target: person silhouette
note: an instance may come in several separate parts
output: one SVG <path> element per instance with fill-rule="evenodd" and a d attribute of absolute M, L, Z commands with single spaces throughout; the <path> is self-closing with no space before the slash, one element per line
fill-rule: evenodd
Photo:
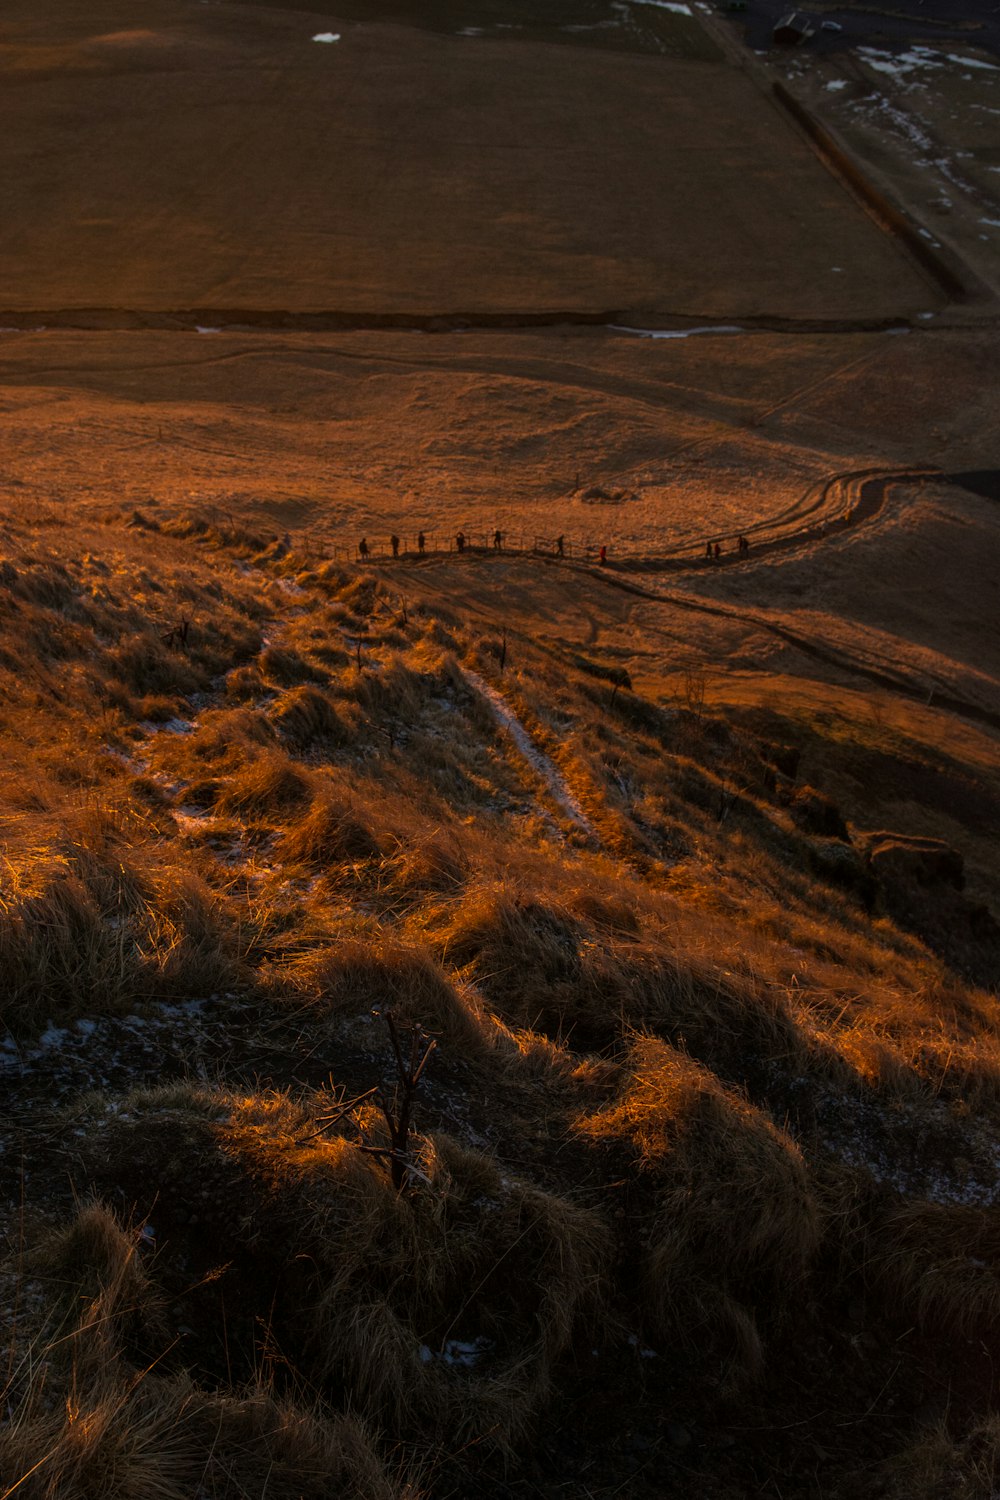
<path fill-rule="evenodd" d="M 390 538 L 390 544 L 392 551 L 393 558 L 398 558 L 399 553 L 400 539 L 396 534 L 392 534 Z"/>
<path fill-rule="evenodd" d="M 456 546 L 459 553 L 465 552 L 464 551 L 466 540 L 464 533 L 465 532 L 459 531 L 456 537 Z"/>
<path fill-rule="evenodd" d="M 425 551 L 425 535 L 423 531 L 419 531 L 417 538 L 418 554 L 423 555 Z"/>
<path fill-rule="evenodd" d="M 363 536 L 358 545 L 358 553 L 362 559 L 367 559 L 370 551 L 368 542 L 366 538 Z"/>

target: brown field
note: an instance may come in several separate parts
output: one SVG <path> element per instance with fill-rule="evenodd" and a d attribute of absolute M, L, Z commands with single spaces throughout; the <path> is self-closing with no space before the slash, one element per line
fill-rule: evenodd
<path fill-rule="evenodd" d="M 0 1500 L 757 1500 L 990 1500 L 1000 1483 L 1000 644 L 1000 504 L 948 476 L 1000 469 L 994 311 L 987 299 L 952 307 L 791 130 L 713 15 L 562 0 L 540 18 L 521 0 L 347 3 L 339 16 L 262 4 L 205 6 L 11 6 L 0 20 L 0 160 L 13 187 L 1 251 L 0 474 Z M 602 325 L 613 308 L 689 334 L 702 320 L 749 325 L 658 340 Z M 317 309 L 401 326 L 281 326 L 281 313 Z M 513 314 L 508 327 L 405 322 L 460 312 Z"/>
<path fill-rule="evenodd" d="M 246 6 L 200 7 L 154 0 L 140 9 L 121 0 L 80 7 L 18 3 L 5 13 L 0 69 L 0 172 L 11 194 L 0 239 L 0 278 L 7 312 L 95 308 L 126 315 L 200 308 L 262 313 L 326 311 L 400 315 L 619 310 L 716 318 L 758 315 L 836 319 L 903 317 L 941 305 L 938 292 L 843 190 L 751 80 L 730 63 L 433 34 L 404 27 L 347 25 L 335 46 L 311 42 L 321 23 L 312 13 Z"/>

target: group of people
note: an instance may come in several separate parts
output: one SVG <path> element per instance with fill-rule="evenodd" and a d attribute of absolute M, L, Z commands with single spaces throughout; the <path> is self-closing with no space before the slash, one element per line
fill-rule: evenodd
<path fill-rule="evenodd" d="M 722 548 L 720 542 L 707 541 L 706 545 L 705 556 L 707 560 L 716 561 L 722 557 Z M 736 540 L 736 550 L 740 557 L 744 557 L 749 553 L 750 547 L 749 539 L 741 533 Z"/>
<path fill-rule="evenodd" d="M 357 546 L 358 556 L 364 561 L 370 557 L 372 550 L 367 538 L 363 536 Z M 559 558 L 565 557 L 565 536 L 561 534 L 554 541 L 554 555 Z M 469 541 L 462 529 L 455 536 L 455 548 L 459 553 L 463 553 Z M 394 533 L 388 538 L 393 558 L 398 558 L 400 554 L 401 539 Z M 504 536 L 500 529 L 495 529 L 492 538 L 492 546 L 495 551 L 503 550 Z M 419 531 L 416 538 L 418 555 L 424 555 L 426 550 L 426 536 L 423 531 Z M 604 566 L 607 561 L 607 548 L 603 544 L 599 551 L 599 563 Z M 715 556 L 720 555 L 717 543 Z M 711 555 L 711 544 L 709 544 L 709 555 Z M 746 541 L 741 537 L 741 543 Z"/>
<path fill-rule="evenodd" d="M 371 547 L 366 537 L 361 537 L 357 549 L 360 558 L 365 561 L 371 554 Z M 389 539 L 392 556 L 398 559 L 401 541 L 398 535 L 392 534 Z M 424 555 L 426 548 L 426 537 L 424 531 L 419 531 L 417 537 L 417 548 L 420 555 Z"/>

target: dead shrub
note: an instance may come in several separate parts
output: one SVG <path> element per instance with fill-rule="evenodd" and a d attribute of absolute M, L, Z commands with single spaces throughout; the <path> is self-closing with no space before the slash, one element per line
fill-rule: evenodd
<path fill-rule="evenodd" d="M 624 1153 L 647 1194 L 647 1246 L 642 1258 L 644 1301 L 655 1335 L 665 1340 L 680 1339 L 691 1349 L 725 1351 L 730 1386 L 758 1375 L 763 1364 L 763 1342 L 757 1323 L 757 1310 L 788 1304 L 790 1291 L 802 1283 L 820 1241 L 820 1214 L 798 1146 L 761 1111 L 690 1058 L 653 1038 L 640 1038 L 633 1046 L 627 1085 L 617 1103 L 580 1121 L 577 1128 L 592 1141 Z"/>

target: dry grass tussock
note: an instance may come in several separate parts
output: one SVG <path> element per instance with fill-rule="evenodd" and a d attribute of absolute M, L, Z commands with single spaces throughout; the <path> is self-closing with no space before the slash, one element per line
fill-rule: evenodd
<path fill-rule="evenodd" d="M 901 1314 L 937 1335 L 960 1339 L 974 1336 L 995 1338 L 1000 1328 L 1000 1217 L 995 1209 L 943 1205 L 911 1201 L 875 1211 L 864 1227 L 864 1237 L 855 1246 L 867 1283 Z"/>
<path fill-rule="evenodd" d="M 228 1500 L 254 1500 L 265 1493 L 279 1500 L 324 1500 L 334 1492 L 358 1500 L 405 1500 L 413 1492 L 393 1479 L 362 1426 L 350 1417 L 329 1414 L 256 1384 L 229 1391 L 203 1391 L 186 1374 L 175 1372 L 163 1309 L 138 1232 L 125 1229 L 103 1205 L 84 1206 L 66 1230 L 46 1236 L 21 1266 L 24 1304 L 9 1331 L 2 1394 L 6 1419 L 0 1426 L 0 1494 L 41 1500 L 190 1500 L 194 1494 Z M 12 1268 L 0 1272 L 6 1284 Z"/>
<path fill-rule="evenodd" d="M 914 1436 L 903 1450 L 881 1465 L 877 1476 L 887 1500 L 993 1500 L 1000 1480 L 1000 1417 L 993 1413 L 963 1433 L 955 1434 L 947 1416 L 942 1416 Z"/>
<path fill-rule="evenodd" d="M 396 1193 L 382 1164 L 343 1136 L 316 1134 L 315 1113 L 281 1095 L 238 1097 L 174 1092 L 129 1099 L 125 1118 L 109 1116 L 94 1121 L 85 1148 L 100 1186 L 130 1195 L 153 1179 L 163 1185 L 157 1212 L 181 1265 L 172 1268 L 167 1250 L 156 1264 L 160 1277 L 191 1275 L 184 1251 L 221 1263 L 239 1262 L 231 1329 L 252 1314 L 267 1321 L 274 1342 L 312 1384 L 330 1393 L 346 1391 L 353 1406 L 382 1428 L 454 1441 L 473 1438 L 506 1447 L 522 1435 L 550 1393 L 555 1369 L 583 1320 L 594 1323 L 608 1254 L 608 1235 L 600 1220 L 582 1207 L 502 1172 L 490 1159 L 442 1135 L 417 1138 L 406 1191 Z M 364 1139 L 384 1145 L 374 1110 L 360 1121 Z M 199 1223 L 195 1232 L 181 1226 L 196 1203 Z"/>
<path fill-rule="evenodd" d="M 232 983 L 241 973 L 238 936 L 219 898 L 198 874 L 162 847 L 155 827 L 135 808 L 124 813 L 93 808 L 68 819 L 62 837 L 47 845 L 8 855 L 0 904 L 0 955 L 7 991 L 4 1022 L 16 1034 L 30 1034 L 51 1020 L 61 1022 L 82 1013 L 119 1013 L 149 999 L 169 999 Z"/>
<path fill-rule="evenodd" d="M 567 1039 L 580 1050 L 615 1045 L 629 1028 L 649 1030 L 681 1043 L 725 1072 L 739 1071 L 745 1057 L 779 1057 L 789 1065 L 810 1068 L 818 1055 L 808 1035 L 797 1027 L 778 992 L 749 970 L 724 972 L 687 946 L 700 924 L 666 923 L 670 909 L 660 911 L 658 921 L 643 922 L 624 888 L 615 902 L 579 888 L 556 894 L 525 886 L 515 876 L 469 890 L 462 901 L 441 911 L 429 929 L 444 959 L 474 982 L 505 1022 Z"/>
<path fill-rule="evenodd" d="M 377 934 L 363 937 L 347 937 L 328 949 L 316 949 L 294 961 L 283 976 L 296 996 L 305 996 L 324 1015 L 355 1015 L 371 1009 L 390 1009 L 405 1026 L 420 1025 L 462 1056 L 478 1061 L 493 1042 L 493 1029 L 472 989 L 454 985 L 424 947 L 406 945 Z"/>
<path fill-rule="evenodd" d="M 682 1340 L 693 1350 L 711 1348 L 726 1359 L 731 1386 L 761 1373 L 764 1349 L 756 1312 L 783 1306 L 805 1278 L 820 1242 L 821 1215 L 800 1148 L 766 1115 L 687 1056 L 650 1037 L 634 1042 L 625 1086 L 617 1103 L 578 1121 L 577 1129 L 591 1141 L 622 1156 L 635 1176 L 645 1204 L 641 1270 L 651 1331 L 658 1339 Z"/>

